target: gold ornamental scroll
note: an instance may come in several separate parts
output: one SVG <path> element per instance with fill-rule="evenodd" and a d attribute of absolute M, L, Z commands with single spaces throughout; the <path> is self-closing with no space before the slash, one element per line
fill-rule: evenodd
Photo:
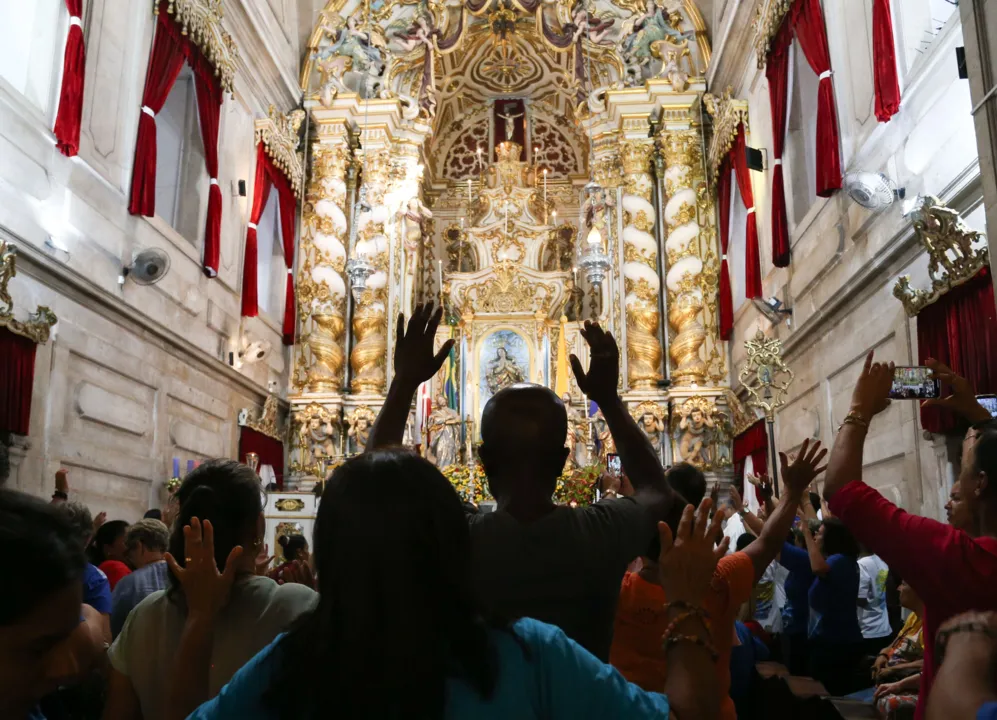
<path fill-rule="evenodd" d="M 667 199 L 664 210 L 666 265 L 666 284 L 668 303 L 668 321 L 675 333 L 669 347 L 673 382 L 678 386 L 704 385 L 708 369 L 700 353 L 708 334 L 702 320 L 704 304 L 702 281 L 705 258 L 699 219 L 697 186 L 702 182 L 703 171 L 701 137 L 696 129 L 666 130 L 661 137 L 661 149 L 665 166 L 665 192 Z"/>
<path fill-rule="evenodd" d="M 312 152 L 312 174 L 304 207 L 298 285 L 299 316 L 302 323 L 302 331 L 296 350 L 295 385 L 312 393 L 337 393 L 342 389 L 345 363 L 346 295 L 348 289 L 344 274 L 348 225 L 347 219 L 346 174 L 352 152 L 344 139 L 332 143 L 316 142 Z"/>
<path fill-rule="evenodd" d="M 625 301 L 627 330 L 626 339 L 628 359 L 627 372 L 630 389 L 652 389 L 662 377 L 660 370 L 663 352 L 659 338 L 660 310 L 660 282 L 657 270 L 657 245 L 654 235 L 656 216 L 653 200 L 653 181 L 650 171 L 650 162 L 654 149 L 653 142 L 629 140 L 622 144 L 621 156 L 624 178 L 622 201 L 623 209 L 623 233 Z"/>

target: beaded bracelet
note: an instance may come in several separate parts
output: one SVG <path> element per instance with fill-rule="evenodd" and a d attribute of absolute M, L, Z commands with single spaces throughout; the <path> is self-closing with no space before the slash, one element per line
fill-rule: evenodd
<path fill-rule="evenodd" d="M 709 614 L 704 608 L 687 603 L 689 602 L 678 600 L 680 601 L 667 602 L 663 604 L 662 609 L 665 613 L 671 610 L 684 610 L 689 614 L 698 616 L 705 620 L 709 619 Z"/>
<path fill-rule="evenodd" d="M 719 655 L 712 642 L 704 638 L 697 636 L 680 634 L 682 635 L 666 636 L 664 639 L 665 652 L 672 646 L 679 643 L 684 642 L 695 644 L 700 646 L 709 652 L 711 657 L 715 663 L 718 659 Z"/>

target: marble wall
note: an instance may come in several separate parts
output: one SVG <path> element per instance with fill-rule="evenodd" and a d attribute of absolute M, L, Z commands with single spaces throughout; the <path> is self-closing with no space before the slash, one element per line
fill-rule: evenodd
<path fill-rule="evenodd" d="M 233 97 L 225 96 L 220 129 L 220 183 L 224 198 L 220 272 L 216 279 L 207 279 L 201 269 L 202 230 L 192 243 L 159 218 L 132 217 L 127 210 L 138 117 L 155 22 L 149 3 L 126 0 L 92 0 L 86 3 L 87 68 L 80 153 L 69 160 L 56 151 L 52 129 L 57 94 L 66 21 L 63 3 L 59 0 L 61 29 L 52 37 L 37 33 L 31 55 L 58 57 L 47 77 L 31 77 L 35 90 L 27 94 L 0 69 L 0 235 L 19 247 L 18 272 L 10 287 L 20 317 L 42 303 L 59 315 L 53 340 L 38 349 L 30 434 L 15 440 L 13 486 L 44 495 L 50 493 L 55 469 L 67 466 L 75 496 L 112 517 L 136 520 L 149 506 L 158 506 L 173 458 L 236 457 L 238 440 L 237 410 L 260 406 L 272 381 L 283 395 L 289 356 L 280 339 L 281 306 L 246 322 L 244 331 L 273 345 L 268 361 L 234 370 L 226 361 L 239 336 L 242 257 L 255 160 L 254 123 L 272 103 L 285 112 L 298 104 L 299 32 L 295 0 L 225 0 L 225 24 L 241 52 Z M 156 285 L 119 284 L 119 276 L 136 249 L 161 247 L 171 258 L 171 271 Z M 247 180 L 249 198 L 238 196 L 238 180 Z M 202 228 L 207 187 L 198 208 Z M 50 95 L 36 90 L 49 83 Z"/>
<path fill-rule="evenodd" d="M 778 449 L 793 452 L 807 436 L 830 443 L 849 408 L 851 391 L 866 353 L 875 348 L 877 357 L 903 364 L 917 364 L 916 329 L 891 291 L 897 276 L 909 272 L 916 287 L 926 284 L 927 257 L 915 239 L 899 203 L 876 215 L 862 208 L 841 192 L 826 200 L 813 196 L 815 101 L 816 78 L 800 56 L 793 69 L 798 89 L 791 106 L 785 166 L 792 260 L 790 268 L 778 269 L 771 264 L 771 172 L 751 172 L 758 220 L 765 297 L 776 296 L 793 310 L 791 321 L 774 326 L 742 297 L 735 296 L 735 331 L 730 348 L 734 379 L 745 360 L 744 340 L 760 329 L 783 340 L 787 361 L 797 376 L 775 426 Z M 980 165 L 974 134 L 968 81 L 958 78 L 955 52 L 963 43 L 958 9 L 928 0 L 893 2 L 896 45 L 903 97 L 901 111 L 888 123 L 878 123 L 874 112 L 870 5 L 849 0 L 823 0 L 840 129 L 843 171 L 885 172 L 912 198 L 919 193 L 936 195 L 963 213 L 971 227 L 985 232 Z M 924 435 L 914 402 L 897 402 L 873 424 L 865 456 L 864 478 L 907 509 L 940 518 L 953 473 L 944 439 Z M 771 160 L 771 126 L 768 87 L 764 72 L 756 67 L 751 24 L 761 0 L 719 3 L 723 15 L 715 19 L 717 53 L 708 77 L 715 92 L 732 85 L 735 97 L 748 100 L 750 111 L 750 145 L 766 149 L 766 168 Z M 744 251 L 734 238 L 730 254 Z M 743 263 L 734 258 L 731 265 L 743 272 Z M 744 288 L 743 280 L 733 279 L 734 288 Z"/>

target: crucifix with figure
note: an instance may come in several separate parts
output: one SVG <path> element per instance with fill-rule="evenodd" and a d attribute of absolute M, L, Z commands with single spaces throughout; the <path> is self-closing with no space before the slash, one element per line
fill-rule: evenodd
<path fill-rule="evenodd" d="M 511 114 L 517 109 L 518 105 L 514 103 L 505 106 L 504 110 L 506 114 L 499 113 L 498 116 L 504 120 L 505 138 L 506 141 L 512 141 L 514 138 L 516 126 L 515 122 L 518 118 L 523 117 L 524 113 Z"/>

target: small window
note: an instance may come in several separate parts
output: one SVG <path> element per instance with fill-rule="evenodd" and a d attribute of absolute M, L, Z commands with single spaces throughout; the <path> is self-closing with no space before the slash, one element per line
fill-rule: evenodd
<path fill-rule="evenodd" d="M 259 311 L 277 319 L 282 316 L 287 272 L 283 254 L 279 216 L 279 197 L 276 189 L 272 187 L 257 229 L 257 294 Z"/>
<path fill-rule="evenodd" d="M 810 67 L 802 51 L 794 45 L 792 56 L 789 126 L 785 146 L 785 181 L 787 193 L 787 206 L 793 226 L 801 223 L 816 199 L 816 127 L 819 79 Z"/>
<path fill-rule="evenodd" d="M 54 117 L 59 90 L 68 18 L 64 0 L 32 0 L 26 2 L 0 1 L 0 76 L 44 114 Z"/>
<path fill-rule="evenodd" d="M 196 92 L 193 73 L 186 64 L 169 94 L 162 110 L 156 117 L 157 129 L 156 213 L 193 245 L 197 246 L 203 233 L 202 205 L 206 205 L 208 180 L 197 112 Z"/>
<path fill-rule="evenodd" d="M 732 173 L 731 185 L 732 189 L 731 210 L 728 250 L 728 268 L 730 273 L 732 296 L 732 306 L 735 313 L 745 301 L 746 280 L 745 276 L 746 260 L 746 232 L 747 210 L 744 206 L 736 179 Z"/>

